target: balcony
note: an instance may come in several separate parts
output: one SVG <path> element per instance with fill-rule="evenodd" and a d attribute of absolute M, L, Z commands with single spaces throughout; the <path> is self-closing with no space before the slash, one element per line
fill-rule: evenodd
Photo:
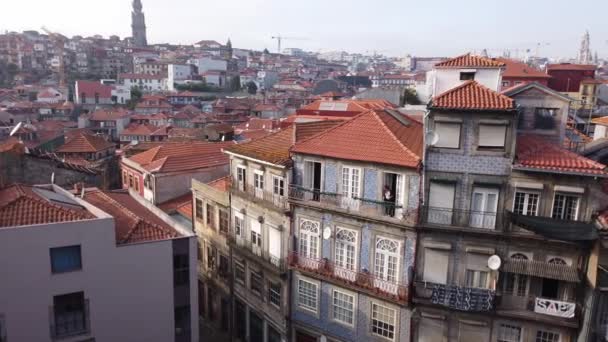
<path fill-rule="evenodd" d="M 433 283 L 421 281 L 415 282 L 416 292 L 416 297 L 435 305 L 443 306 L 449 308 L 461 311 L 476 312 L 487 312 L 494 311 L 496 294 L 495 290 L 480 288 L 473 288 L 455 285 L 450 285 Z"/>
<path fill-rule="evenodd" d="M 436 226 L 454 227 L 461 228 L 467 227 L 490 230 L 495 230 L 503 222 L 502 217 L 502 212 L 489 212 L 469 210 L 423 206 L 422 213 L 422 222 L 427 225 Z"/>
<path fill-rule="evenodd" d="M 248 184 L 245 186 L 242 185 L 244 184 L 232 181 L 230 188 L 232 192 L 243 197 L 252 202 L 257 203 L 263 203 L 268 204 L 277 208 L 280 210 L 288 211 L 290 209 L 288 201 L 286 196 L 282 196 L 269 191 L 261 190 L 263 189 L 256 188 L 252 185 Z"/>
<path fill-rule="evenodd" d="M 532 232 L 543 236 L 547 238 L 565 241 L 591 241 L 595 240 L 599 237 L 594 223 L 590 221 L 580 220 L 565 220 L 556 218 L 539 216 L 532 216 L 517 214 L 506 210 L 506 219 L 511 225 L 511 231 L 515 233 L 521 233 Z"/>
<path fill-rule="evenodd" d="M 497 312 L 503 315 L 523 319 L 527 319 L 561 325 L 574 328 L 578 327 L 578 323 L 576 319 L 580 314 L 581 306 L 574 302 L 562 301 L 534 296 L 519 296 L 502 294 L 497 297 Z"/>
<path fill-rule="evenodd" d="M 294 201 L 303 202 L 323 208 L 331 207 L 333 209 L 345 213 L 358 215 L 376 219 L 389 220 L 395 220 L 412 225 L 416 223 L 417 218 L 417 214 L 416 210 L 409 210 L 393 202 L 368 199 L 347 196 L 337 193 L 324 192 L 317 190 L 308 189 L 297 185 L 291 185 L 289 189 L 289 200 Z"/>
<path fill-rule="evenodd" d="M 350 289 L 367 293 L 371 295 L 394 301 L 404 305 L 408 302 L 408 290 L 406 285 L 398 281 L 386 279 L 374 275 L 369 272 L 361 271 L 351 270 L 337 266 L 331 261 L 326 258 L 320 259 L 316 259 L 303 256 L 296 253 L 291 253 L 289 260 L 289 264 L 291 268 L 334 283 L 339 283 L 340 285 Z"/>
<path fill-rule="evenodd" d="M 50 309 L 52 320 L 50 327 L 51 339 L 56 340 L 81 335 L 85 335 L 91 333 L 90 325 L 89 304 L 89 300 L 85 299 L 82 307 L 70 311 L 56 312 L 55 307 L 51 306 Z"/>
<path fill-rule="evenodd" d="M 246 238 L 242 236 L 237 236 L 231 232 L 228 240 L 233 246 L 237 247 L 239 251 L 246 253 L 249 257 L 255 260 L 259 260 L 263 261 L 263 265 L 268 267 L 273 270 L 277 270 L 281 273 L 285 273 L 287 271 L 287 267 L 286 263 L 284 259 L 271 254 L 266 250 L 263 249 L 258 245 L 252 242 L 251 238 Z"/>

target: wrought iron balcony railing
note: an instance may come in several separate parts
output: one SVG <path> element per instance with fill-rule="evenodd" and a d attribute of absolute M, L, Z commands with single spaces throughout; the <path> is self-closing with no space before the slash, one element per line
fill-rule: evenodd
<path fill-rule="evenodd" d="M 250 184 L 245 184 L 233 181 L 231 184 L 231 190 L 235 193 L 239 194 L 254 202 L 259 201 L 272 205 L 282 210 L 289 210 L 289 205 L 287 196 L 274 193 L 274 192 L 261 189 L 257 188 Z M 285 192 L 285 189 L 282 189 L 283 193 Z"/>
<path fill-rule="evenodd" d="M 495 305 L 496 291 L 491 289 L 478 288 L 474 288 L 455 285 L 440 284 L 421 281 L 416 282 L 416 296 L 430 300 L 431 304 L 439 305 L 462 311 L 481 312 L 494 310 Z"/>
<path fill-rule="evenodd" d="M 80 310 L 74 310 L 67 312 L 55 312 L 55 307 L 51 306 L 50 311 L 52 319 L 50 326 L 50 330 L 51 338 L 55 340 L 72 336 L 83 335 L 90 333 L 89 299 L 85 299 L 83 306 Z"/>
<path fill-rule="evenodd" d="M 451 208 L 444 208 L 427 206 L 423 206 L 422 215 L 422 219 L 423 223 L 442 226 L 463 227 L 468 227 L 492 230 L 496 229 L 502 221 L 502 212 L 483 211 L 467 210 Z"/>
<path fill-rule="evenodd" d="M 321 259 L 308 257 L 297 253 L 291 253 L 289 260 L 290 267 L 303 271 L 313 273 L 332 280 L 340 282 L 346 285 L 369 293 L 396 301 L 400 303 L 407 303 L 408 299 L 408 289 L 406 285 L 399 281 L 386 276 L 375 275 L 367 271 L 360 271 L 339 266 L 326 258 Z"/>
<path fill-rule="evenodd" d="M 256 258 L 263 261 L 267 264 L 277 269 L 281 272 L 285 272 L 287 270 L 287 266 L 284 258 L 278 257 L 265 250 L 261 246 L 254 242 L 249 238 L 241 235 L 237 235 L 233 232 L 230 232 L 229 241 L 234 245 L 239 248 L 240 251 L 243 251 Z"/>
<path fill-rule="evenodd" d="M 412 221 L 411 223 L 415 223 L 416 217 L 416 212 L 405 208 L 403 206 L 391 201 L 381 201 L 356 197 L 347 196 L 339 193 L 323 192 L 319 190 L 311 189 L 296 185 L 291 185 L 289 189 L 289 199 L 296 201 L 316 202 L 324 206 L 328 205 L 340 210 L 352 213 L 379 218 L 388 218 Z"/>

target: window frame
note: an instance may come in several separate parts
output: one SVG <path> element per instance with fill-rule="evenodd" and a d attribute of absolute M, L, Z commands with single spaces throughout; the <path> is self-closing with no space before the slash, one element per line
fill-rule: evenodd
<path fill-rule="evenodd" d="M 268 282 L 268 302 L 272 305 L 279 309 L 281 308 L 282 298 L 282 286 L 281 282 L 274 282 L 270 279 Z M 276 285 L 278 285 L 278 291 L 276 291 Z M 278 304 L 274 302 L 278 299 Z"/>
<path fill-rule="evenodd" d="M 356 272 L 358 265 L 358 231 L 352 229 L 341 227 L 336 227 L 336 232 L 334 242 L 334 261 L 337 266 L 346 270 Z M 354 235 L 354 241 L 348 241 L 339 239 L 339 233 L 344 232 Z M 353 247 L 352 254 L 351 258 L 353 263 L 349 265 L 348 247 Z M 339 256 L 339 247 L 344 247 L 340 257 Z"/>
<path fill-rule="evenodd" d="M 464 81 L 475 80 L 476 71 L 460 71 L 459 74 L 459 79 L 460 81 Z"/>
<path fill-rule="evenodd" d="M 281 176 L 273 175 L 272 176 L 272 181 L 273 195 L 281 197 L 285 197 L 285 178 Z"/>
<path fill-rule="evenodd" d="M 331 303 L 331 320 L 338 323 L 351 327 L 355 327 L 357 308 L 357 297 L 355 293 L 348 291 L 346 291 L 340 288 L 332 288 Z M 344 321 L 336 317 L 338 310 L 336 310 L 336 293 L 341 295 L 350 297 L 352 300 L 352 307 L 350 310 L 351 322 Z M 338 307 L 338 309 L 346 311 L 350 309 L 337 306 Z"/>
<path fill-rule="evenodd" d="M 83 267 L 82 256 L 82 249 L 81 245 L 70 245 L 68 246 L 63 246 L 53 247 L 49 248 L 49 252 L 51 268 L 51 274 L 58 274 L 74 272 L 81 271 Z M 72 266 L 72 268 L 62 270 L 58 269 L 54 262 L 55 258 L 60 257 L 56 254 L 54 259 L 54 252 L 58 253 L 62 251 L 70 250 L 74 249 L 78 254 L 78 265 Z"/>
<path fill-rule="evenodd" d="M 296 303 L 298 310 L 304 310 L 302 311 L 313 313 L 317 315 L 319 311 L 320 289 L 320 282 L 299 276 L 296 278 L 297 282 L 297 298 Z M 301 298 L 303 296 L 301 289 L 301 283 L 305 283 L 309 285 L 314 286 L 314 298 L 312 298 L 313 294 L 304 294 L 304 295 L 311 296 L 310 300 L 314 299 L 315 308 L 302 303 Z"/>
<path fill-rule="evenodd" d="M 380 304 L 380 302 L 374 301 L 370 301 L 370 326 L 371 334 L 380 338 L 385 339 L 393 342 L 398 335 L 397 327 L 398 317 L 398 311 L 395 307 L 384 304 Z M 393 328 L 392 332 L 393 336 L 391 337 L 384 336 L 374 331 L 374 307 L 381 307 L 388 310 L 393 311 L 393 319 L 392 326 Z M 391 325 L 390 322 L 384 322 L 377 319 L 376 320 L 386 325 Z M 380 327 L 378 329 L 384 330 L 384 328 Z"/>
<path fill-rule="evenodd" d="M 234 264 L 235 272 L 234 271 L 235 277 L 235 282 L 245 285 L 246 283 L 246 271 L 245 264 L 235 260 Z M 238 275 L 242 273 L 242 278 Z"/>
<path fill-rule="evenodd" d="M 261 272 L 262 271 L 258 271 L 252 270 L 250 268 L 249 277 L 249 288 L 251 292 L 255 295 L 259 297 L 261 297 L 263 293 L 263 276 Z M 254 277 L 259 278 L 259 283 L 256 279 L 255 284 L 259 284 L 259 289 L 255 289 L 254 286 Z"/>
<path fill-rule="evenodd" d="M 401 241 L 390 238 L 383 236 L 377 236 L 374 240 L 373 274 L 377 278 L 386 281 L 397 283 L 399 282 L 401 274 L 400 275 L 401 259 Z M 378 248 L 378 244 L 383 240 L 385 240 L 396 244 L 397 251 L 393 252 Z M 382 274 L 378 274 L 378 254 L 382 254 L 384 256 L 382 264 Z M 396 258 L 394 269 L 394 273 L 392 276 L 389 271 L 391 262 L 390 257 Z"/>
<path fill-rule="evenodd" d="M 506 149 L 507 141 L 508 125 L 504 124 L 495 124 L 483 123 L 479 123 L 477 126 L 478 130 L 477 135 L 477 145 L 478 149 L 483 150 L 494 150 L 496 151 L 501 150 L 501 151 Z M 504 135 L 502 141 L 502 145 L 482 145 L 481 135 L 482 133 L 482 127 L 500 127 L 504 128 Z"/>
<path fill-rule="evenodd" d="M 507 323 L 500 323 L 498 327 L 497 338 L 497 342 L 522 342 L 522 339 L 524 335 L 524 328 L 521 326 L 516 325 L 509 322 Z M 509 329 L 514 330 L 519 329 L 519 337 L 517 340 L 513 340 L 511 336 L 509 336 L 505 333 L 504 329 Z M 510 331 L 509 334 L 510 335 Z"/>
<path fill-rule="evenodd" d="M 580 213 L 580 209 L 582 196 L 579 194 L 570 193 L 566 192 L 556 191 L 554 194 L 551 209 L 551 217 L 555 219 L 568 220 L 564 217 L 566 213 L 565 212 L 567 197 L 576 198 L 576 205 L 574 218 L 569 219 L 573 221 L 577 221 Z M 561 211 L 560 217 L 555 217 L 555 207 L 557 200 L 557 196 L 561 196 L 565 197 L 564 205 Z"/>
<path fill-rule="evenodd" d="M 539 209 L 541 201 L 541 197 L 542 195 L 541 191 L 533 190 L 526 189 L 516 188 L 513 195 L 512 212 L 520 215 L 530 216 L 539 216 Z M 519 193 L 524 194 L 524 199 L 522 204 L 523 208 L 523 212 L 521 213 L 515 213 L 516 206 L 517 196 Z M 536 202 L 535 206 L 536 208 L 535 212 L 531 215 L 527 212 L 530 204 L 530 195 L 537 195 Z"/>
<path fill-rule="evenodd" d="M 254 170 L 254 189 L 259 190 L 264 190 L 265 182 L 265 175 L 263 171 L 259 170 Z"/>
<path fill-rule="evenodd" d="M 320 237 L 321 233 L 321 227 L 320 222 L 308 219 L 301 218 L 299 222 L 298 229 L 298 254 L 304 257 L 311 259 L 318 259 L 320 256 L 322 246 Z M 318 231 L 316 233 L 309 230 L 303 230 L 302 227 L 307 221 L 314 228 Z M 315 245 L 314 256 L 312 253 L 311 243 L 313 238 L 315 239 Z M 302 244 L 305 240 L 306 244 Z M 302 248 L 305 247 L 305 250 Z"/>
<path fill-rule="evenodd" d="M 348 165 L 343 165 L 341 168 L 340 184 L 341 188 L 341 193 L 344 197 L 349 198 L 357 199 L 362 197 L 363 173 L 361 167 L 352 166 Z M 357 174 L 356 176 L 357 178 L 356 183 L 354 179 L 355 177 L 355 169 Z M 346 180 L 345 177 L 345 170 L 346 172 Z M 356 194 L 354 193 L 356 188 Z"/>
<path fill-rule="evenodd" d="M 201 221 L 204 220 L 203 203 L 204 205 L 203 200 L 197 197 L 196 199 L 195 197 L 195 218 Z M 200 203 L 200 207 L 199 205 Z"/>
<path fill-rule="evenodd" d="M 455 150 L 459 150 L 462 146 L 462 139 L 463 123 L 461 122 L 443 121 L 439 121 L 435 120 L 434 123 L 434 130 L 438 135 L 440 130 L 439 130 L 437 126 L 446 125 L 457 125 L 458 127 L 458 133 L 457 146 L 439 145 L 440 141 L 437 142 L 433 147 L 437 148 Z"/>

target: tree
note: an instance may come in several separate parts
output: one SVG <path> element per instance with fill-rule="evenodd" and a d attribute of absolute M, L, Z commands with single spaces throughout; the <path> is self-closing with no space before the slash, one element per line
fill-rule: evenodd
<path fill-rule="evenodd" d="M 413 105 L 419 105 L 422 103 L 421 102 L 418 97 L 415 89 L 409 88 L 405 88 L 402 95 L 402 101 L 405 106 L 406 104 Z"/>
<path fill-rule="evenodd" d="M 247 90 L 249 94 L 254 95 L 257 93 L 258 88 L 255 82 L 251 81 L 247 83 Z"/>
<path fill-rule="evenodd" d="M 138 87 L 134 86 L 131 89 L 131 97 L 127 104 L 127 107 L 130 109 L 134 109 L 137 104 L 141 98 L 142 97 L 142 93 L 140 89 Z"/>

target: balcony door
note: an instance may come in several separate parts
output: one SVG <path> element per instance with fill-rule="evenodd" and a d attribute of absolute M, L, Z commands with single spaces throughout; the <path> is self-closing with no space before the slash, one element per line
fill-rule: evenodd
<path fill-rule="evenodd" d="M 261 256 L 262 254 L 262 224 L 257 220 L 253 219 L 252 218 L 250 227 L 251 229 L 251 240 L 252 252 L 256 255 Z"/>
<path fill-rule="evenodd" d="M 336 234 L 335 247 L 335 267 L 334 271 L 335 275 L 343 279 L 354 281 L 356 277 L 356 259 L 357 232 L 349 229 L 339 228 Z"/>
<path fill-rule="evenodd" d="M 308 220 L 301 220 L 299 231 L 299 263 L 306 267 L 316 269 L 318 266 L 318 262 L 320 250 L 319 248 L 320 232 L 319 223 Z"/>
<path fill-rule="evenodd" d="M 307 161 L 305 162 L 304 179 L 304 184 L 303 184 L 305 188 L 312 191 L 312 200 L 316 201 L 320 201 L 320 196 L 322 180 L 321 173 L 322 168 L 320 162 Z"/>
<path fill-rule="evenodd" d="M 499 190 L 495 188 L 481 187 L 474 187 L 472 196 L 470 220 L 470 226 L 477 228 L 481 228 L 494 229 L 496 224 L 496 218 L 498 199 Z"/>
<path fill-rule="evenodd" d="M 404 176 L 400 174 L 390 173 L 384 173 L 384 182 L 382 192 L 382 199 L 384 203 L 383 214 L 387 216 L 400 218 L 403 217 L 404 211 Z"/>
<path fill-rule="evenodd" d="M 348 209 L 354 210 L 358 210 L 361 194 L 361 173 L 362 175 L 361 169 L 352 167 L 348 167 L 344 166 L 342 169 L 342 199 L 341 203 L 343 208 Z"/>
<path fill-rule="evenodd" d="M 398 288 L 397 284 L 399 265 L 399 243 L 396 241 L 380 237 L 376 239 L 374 267 L 374 286 L 385 292 L 393 294 L 397 294 Z"/>
<path fill-rule="evenodd" d="M 452 224 L 453 211 L 455 194 L 455 183 L 430 182 L 428 214 L 427 221 L 431 223 L 450 225 Z"/>

